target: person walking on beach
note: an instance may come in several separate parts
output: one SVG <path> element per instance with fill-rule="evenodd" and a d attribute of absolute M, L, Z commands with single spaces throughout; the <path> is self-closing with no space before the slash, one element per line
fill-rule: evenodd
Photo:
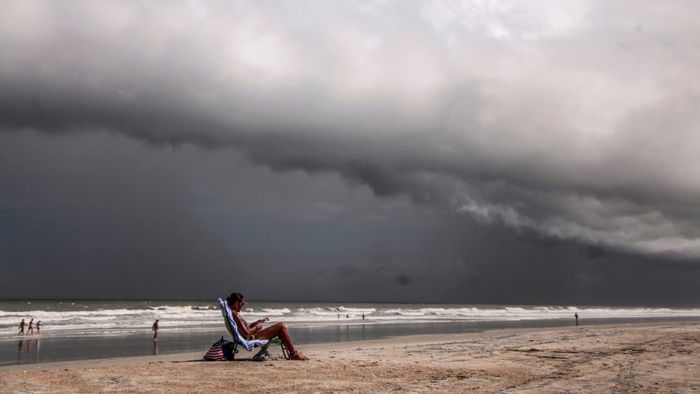
<path fill-rule="evenodd" d="M 40 330 L 42 323 L 40 319 L 39 322 L 38 320 L 35 326 L 36 330 L 36 335 L 40 335 Z"/>
<path fill-rule="evenodd" d="M 576 326 L 579 326 L 579 322 L 578 319 L 579 317 L 577 312 L 576 311 L 574 315 L 575 319 L 575 322 Z"/>
<path fill-rule="evenodd" d="M 159 321 L 157 318 L 152 325 L 152 330 L 154 333 L 153 339 L 154 341 L 157 340 L 158 333 L 159 327 Z"/>
<path fill-rule="evenodd" d="M 28 325 L 27 335 L 28 334 L 32 334 L 33 336 L 34 326 L 34 320 L 32 317 Z"/>
<path fill-rule="evenodd" d="M 232 316 L 241 335 L 248 339 L 265 339 L 269 340 L 278 337 L 289 351 L 290 355 L 290 360 L 308 360 L 309 358 L 296 349 L 292 341 L 287 325 L 284 323 L 277 323 L 265 328 L 263 326 L 264 319 L 248 324 L 240 315 L 240 311 L 245 304 L 244 297 L 241 293 L 233 292 L 225 299 L 232 312 Z"/>
<path fill-rule="evenodd" d="M 24 335 L 25 332 L 24 331 L 26 323 L 25 324 L 25 319 L 22 319 L 19 325 L 19 327 L 20 331 L 19 331 L 18 335 Z"/>

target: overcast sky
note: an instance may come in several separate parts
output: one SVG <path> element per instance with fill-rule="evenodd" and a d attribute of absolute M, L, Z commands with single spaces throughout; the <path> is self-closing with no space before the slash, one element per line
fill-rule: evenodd
<path fill-rule="evenodd" d="M 700 3 L 681 1 L 308 1 L 190 1 L 2 1 L 0 14 L 0 297 L 80 297 L 211 298 L 236 290 L 256 299 L 578 304 L 698 304 L 700 297 L 700 78 Z"/>

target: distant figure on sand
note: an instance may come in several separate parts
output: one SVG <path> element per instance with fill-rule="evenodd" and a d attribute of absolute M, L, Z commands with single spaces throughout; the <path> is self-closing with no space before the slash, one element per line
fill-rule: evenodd
<path fill-rule="evenodd" d="M 33 334 L 34 326 L 34 319 L 32 318 L 29 323 L 28 326 L 27 334 Z"/>
<path fill-rule="evenodd" d="M 26 323 L 25 324 L 25 319 L 22 319 L 19 325 L 19 327 L 20 331 L 19 331 L 18 335 L 24 335 L 25 332 L 24 331 Z"/>
<path fill-rule="evenodd" d="M 36 330 L 36 334 L 39 335 L 40 335 L 40 330 L 42 323 L 40 319 L 39 322 L 38 320 L 35 326 Z"/>
<path fill-rule="evenodd" d="M 576 311 L 574 315 L 575 317 L 575 321 L 577 327 L 579 324 L 578 318 L 579 318 L 578 314 Z"/>
<path fill-rule="evenodd" d="M 308 357 L 298 351 L 292 341 L 287 325 L 284 323 L 276 323 L 264 329 L 263 324 L 269 318 L 261 319 L 249 324 L 240 315 L 240 311 L 245 304 L 244 297 L 241 293 L 233 292 L 225 299 L 232 312 L 233 318 L 241 335 L 248 339 L 271 339 L 278 337 L 284 344 L 289 351 L 291 360 L 308 360 Z"/>
<path fill-rule="evenodd" d="M 152 325 L 152 330 L 154 333 L 153 339 L 154 341 L 157 340 L 158 333 L 159 327 L 159 321 L 157 318 Z"/>

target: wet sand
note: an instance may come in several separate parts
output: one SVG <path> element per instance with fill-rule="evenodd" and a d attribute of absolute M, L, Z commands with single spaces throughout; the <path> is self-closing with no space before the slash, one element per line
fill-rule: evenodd
<path fill-rule="evenodd" d="M 197 353 L 10 366 L 0 368 L 0 392 L 260 392 L 384 392 L 388 391 L 485 392 L 504 391 L 527 392 L 700 392 L 700 322 L 671 322 L 665 323 L 592 326 L 540 329 L 504 329 L 478 333 L 400 337 L 388 339 L 303 346 L 302 350 L 313 359 L 307 362 L 283 361 L 278 347 L 273 350 L 273 360 L 265 362 L 246 361 L 253 354 L 242 351 L 242 360 L 231 362 L 200 362 L 205 349 Z"/>

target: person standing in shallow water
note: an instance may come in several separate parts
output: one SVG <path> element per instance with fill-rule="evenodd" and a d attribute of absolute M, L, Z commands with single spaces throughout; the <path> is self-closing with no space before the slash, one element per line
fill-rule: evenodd
<path fill-rule="evenodd" d="M 159 321 L 157 318 L 152 325 L 152 330 L 154 333 L 153 339 L 154 341 L 157 340 L 158 333 L 159 327 Z"/>
<path fill-rule="evenodd" d="M 36 330 L 36 334 L 39 335 L 40 335 L 40 330 L 42 323 L 40 319 L 39 322 L 38 320 L 35 326 Z"/>
<path fill-rule="evenodd" d="M 24 335 L 25 331 L 24 332 L 25 328 L 26 322 L 25 324 L 25 319 L 22 319 L 19 325 L 20 332 L 19 330 L 18 335 Z"/>
<path fill-rule="evenodd" d="M 34 320 L 35 319 L 31 318 L 29 323 L 28 325 L 27 334 L 33 334 L 34 328 Z"/>
<path fill-rule="evenodd" d="M 576 326 L 579 326 L 579 322 L 578 320 L 579 316 L 577 312 L 576 311 L 574 316 L 575 318 L 575 322 Z"/>
<path fill-rule="evenodd" d="M 244 297 L 241 293 L 235 292 L 225 299 L 232 312 L 232 316 L 241 335 L 249 340 L 254 339 L 265 339 L 269 340 L 278 337 L 284 344 L 290 353 L 290 360 L 308 360 L 309 358 L 297 350 L 291 339 L 287 325 L 284 323 L 276 323 L 268 327 L 264 328 L 263 323 L 265 319 L 248 324 L 240 315 L 240 311 L 245 304 Z"/>

